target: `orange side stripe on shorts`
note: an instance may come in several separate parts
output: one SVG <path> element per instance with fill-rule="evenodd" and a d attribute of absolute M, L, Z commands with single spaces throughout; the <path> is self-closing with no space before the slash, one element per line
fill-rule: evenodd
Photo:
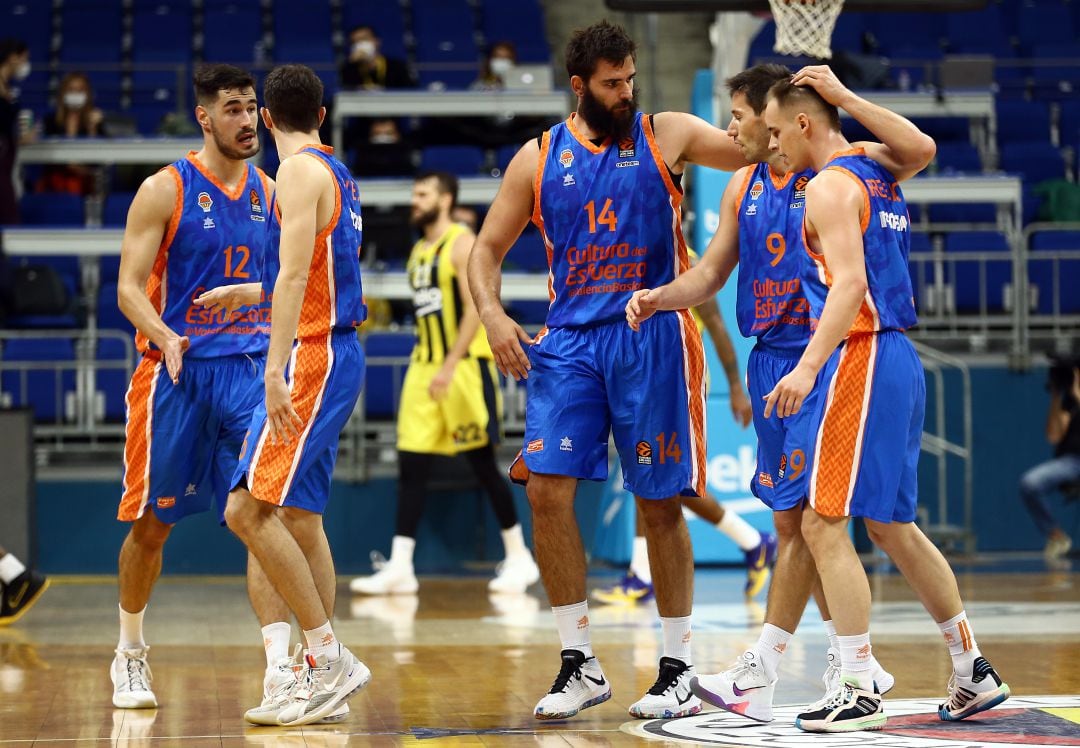
<path fill-rule="evenodd" d="M 705 368 L 704 351 L 696 325 L 689 310 L 680 310 L 679 315 L 688 367 L 687 392 L 691 432 L 690 446 L 692 450 L 694 489 L 698 496 L 703 496 L 706 489 L 706 461 L 704 377 Z"/>
<path fill-rule="evenodd" d="M 124 487 L 117 518 L 122 521 L 134 521 L 139 517 L 148 498 L 148 469 L 150 460 L 152 415 L 154 388 L 160 364 L 145 358 L 137 367 L 132 377 L 126 397 L 128 415 L 126 427 L 126 440 L 124 454 Z"/>
<path fill-rule="evenodd" d="M 817 449 L 817 462 L 813 476 L 814 509 L 820 514 L 835 517 L 846 516 L 848 501 L 852 487 L 852 478 L 858 462 L 857 448 L 861 441 L 861 431 L 865 426 L 864 402 L 867 388 L 870 384 L 868 377 L 874 343 L 873 336 L 855 336 L 848 339 L 842 359 L 834 376 L 835 385 L 823 421 Z"/>

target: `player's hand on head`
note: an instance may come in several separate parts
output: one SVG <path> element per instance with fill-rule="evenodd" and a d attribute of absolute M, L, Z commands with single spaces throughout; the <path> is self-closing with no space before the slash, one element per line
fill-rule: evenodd
<path fill-rule="evenodd" d="M 831 68 L 826 65 L 813 65 L 803 67 L 793 75 L 792 81 L 795 85 L 812 87 L 821 97 L 831 104 L 840 106 L 843 98 L 849 91 L 837 77 Z"/>
<path fill-rule="evenodd" d="M 188 336 L 174 336 L 164 343 L 161 349 L 166 366 L 166 370 L 173 384 L 177 384 L 182 368 L 182 361 L 184 352 L 189 348 L 190 342 Z"/>
<path fill-rule="evenodd" d="M 523 330 L 524 329 L 503 312 L 499 317 L 492 321 L 485 321 L 484 325 L 497 367 L 504 376 L 511 376 L 516 380 L 527 379 L 531 366 L 527 353 L 522 344 L 531 345 L 536 341 Z"/>
<path fill-rule="evenodd" d="M 803 365 L 799 365 L 778 381 L 775 387 L 765 398 L 764 417 L 769 418 L 774 410 L 778 417 L 783 418 L 797 414 L 801 409 L 803 402 L 814 386 L 816 379 L 816 374 Z"/>
<path fill-rule="evenodd" d="M 641 323 L 653 315 L 659 307 L 659 292 L 655 289 L 640 289 L 633 293 L 625 308 L 628 325 L 635 331 L 639 331 Z"/>
<path fill-rule="evenodd" d="M 292 438 L 298 438 L 304 424 L 303 420 L 295 410 L 288 386 L 283 377 L 268 376 L 265 383 L 267 422 L 269 429 L 269 439 L 271 444 L 290 444 Z"/>

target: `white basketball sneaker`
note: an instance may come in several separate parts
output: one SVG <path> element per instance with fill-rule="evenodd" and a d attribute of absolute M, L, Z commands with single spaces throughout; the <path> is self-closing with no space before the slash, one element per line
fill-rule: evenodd
<path fill-rule="evenodd" d="M 714 675 L 703 675 L 692 678 L 690 683 L 693 693 L 706 702 L 726 711 L 760 722 L 772 722 L 772 707 L 776 678 L 769 679 L 757 654 L 751 649 L 743 653 L 730 669 Z"/>
<path fill-rule="evenodd" d="M 698 713 L 702 710 L 701 700 L 691 692 L 690 683 L 695 674 L 694 668 L 678 659 L 662 656 L 659 662 L 659 675 L 657 681 L 642 698 L 629 707 L 629 712 L 632 716 L 643 719 L 687 717 Z"/>
<path fill-rule="evenodd" d="M 125 649 L 118 648 L 110 669 L 111 678 L 114 686 L 113 703 L 115 707 L 125 709 L 155 708 L 158 706 L 156 697 L 151 689 L 152 675 L 147 659 L 149 648 L 149 647 Z"/>
<path fill-rule="evenodd" d="M 549 692 L 535 705 L 534 716 L 538 719 L 565 719 L 573 716 L 583 709 L 602 703 L 610 699 L 612 694 L 610 686 L 596 658 L 592 657 L 586 659 L 581 651 L 574 649 L 566 649 L 561 652 L 562 666 Z"/>
<path fill-rule="evenodd" d="M 357 594 L 378 595 L 403 594 L 415 594 L 418 590 L 418 581 L 415 575 L 412 563 L 406 563 L 401 561 L 387 560 L 378 552 L 372 552 L 371 557 L 375 573 L 369 576 L 353 578 L 350 583 L 350 591 Z"/>
<path fill-rule="evenodd" d="M 834 648 L 830 647 L 827 651 L 828 665 L 826 670 L 822 677 L 825 689 L 825 696 L 810 706 L 820 706 L 832 691 L 839 687 L 841 676 L 841 666 L 840 653 Z M 895 677 L 884 669 L 876 658 L 872 657 L 871 668 L 873 675 L 874 685 L 878 693 L 883 696 L 892 689 L 895 683 Z"/>
<path fill-rule="evenodd" d="M 502 593 L 523 593 L 531 585 L 536 583 L 540 578 L 539 569 L 530 553 L 520 553 L 507 558 L 499 564 L 496 577 L 491 580 L 488 585 L 488 591 Z"/>
<path fill-rule="evenodd" d="M 288 703 L 278 712 L 278 725 L 296 726 L 318 722 L 336 712 L 339 706 L 370 682 L 371 671 L 345 647 L 339 644 L 339 654 L 337 658 L 329 659 L 323 655 L 314 658 L 310 653 L 305 656 L 307 666 L 296 685 L 289 690 Z"/>
<path fill-rule="evenodd" d="M 302 645 L 297 643 L 293 656 L 280 659 L 275 665 L 268 668 L 264 676 L 263 700 L 259 706 L 248 710 L 243 717 L 252 724 L 267 726 L 278 726 L 278 713 L 289 701 L 289 692 L 300 680 L 307 666 L 302 654 Z M 345 719 L 349 713 L 348 703 L 342 703 L 336 710 L 320 720 L 318 724 L 339 722 Z"/>

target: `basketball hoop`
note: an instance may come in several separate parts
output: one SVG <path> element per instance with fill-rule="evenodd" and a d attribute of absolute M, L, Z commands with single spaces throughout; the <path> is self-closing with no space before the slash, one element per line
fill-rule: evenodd
<path fill-rule="evenodd" d="M 831 59 L 832 55 L 830 43 L 837 19 L 843 5 L 843 0 L 768 0 L 776 25 L 775 53 L 791 55 L 806 55 L 821 59 Z"/>

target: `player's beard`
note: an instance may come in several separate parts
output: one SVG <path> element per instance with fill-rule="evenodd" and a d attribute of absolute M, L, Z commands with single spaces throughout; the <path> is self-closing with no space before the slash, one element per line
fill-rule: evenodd
<path fill-rule="evenodd" d="M 260 143 L 257 130 L 253 131 L 242 131 L 236 134 L 231 141 L 225 140 L 214 125 L 212 119 L 210 130 L 215 142 L 217 149 L 225 156 L 230 159 L 241 161 L 255 156 L 260 151 Z M 249 151 L 244 149 L 243 145 L 235 139 L 249 132 L 254 132 L 253 148 Z"/>
<path fill-rule="evenodd" d="M 592 130 L 600 135 L 609 136 L 617 143 L 629 139 L 637 111 L 639 89 L 635 88 L 633 98 L 623 106 L 627 108 L 614 110 L 605 107 L 591 92 L 586 85 L 580 105 L 580 113 Z"/>
<path fill-rule="evenodd" d="M 439 210 L 437 206 L 430 209 L 430 210 L 418 213 L 414 212 L 410 217 L 410 221 L 413 226 L 423 231 L 429 226 L 437 221 L 439 217 Z"/>

